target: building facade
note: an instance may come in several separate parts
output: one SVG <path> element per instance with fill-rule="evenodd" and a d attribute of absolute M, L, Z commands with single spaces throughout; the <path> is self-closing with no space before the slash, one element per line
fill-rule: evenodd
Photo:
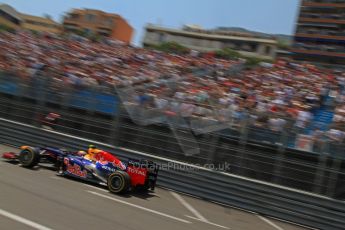
<path fill-rule="evenodd" d="M 299 17 L 297 23 L 294 40 L 294 44 L 292 50 L 293 58 L 298 61 L 305 61 L 323 64 L 324 65 L 345 65 L 345 0 L 302 0 L 301 3 Z"/>
<path fill-rule="evenodd" d="M 182 29 L 176 29 L 166 28 L 150 24 L 148 24 L 145 29 L 145 35 L 143 41 L 143 46 L 148 47 L 160 44 L 166 42 L 176 42 L 190 49 L 202 52 L 210 52 L 226 48 L 230 48 L 237 51 L 242 54 L 247 56 L 267 59 L 271 60 L 275 58 L 277 47 L 277 41 L 271 37 L 264 37 L 256 36 L 252 34 L 229 31 L 221 28 L 212 30 L 206 30 L 193 26 L 186 26 Z"/>
<path fill-rule="evenodd" d="M 131 42 L 133 34 L 133 29 L 124 18 L 116 14 L 112 14 L 97 10 L 85 9 L 75 9 L 67 14 L 64 18 L 63 23 L 63 27 L 65 32 L 80 32 L 86 34 L 94 34 L 108 37 L 122 41 L 129 44 Z"/>
<path fill-rule="evenodd" d="M 17 12 L 14 8 L 10 6 L 5 4 L 1 4 L 0 7 L 0 25 L 2 25 L 12 29 L 24 29 L 39 32 L 59 33 L 61 32 L 60 27 L 60 25 L 51 19 L 49 18 L 35 16 L 31 15 L 23 14 L 19 12 Z"/>
<path fill-rule="evenodd" d="M 49 18 L 41 17 L 30 15 L 24 14 L 20 14 L 20 16 L 22 20 L 21 24 L 21 28 L 33 31 L 40 32 L 59 33 L 61 32 L 61 28 L 60 24 L 56 23 L 56 22 Z"/>
<path fill-rule="evenodd" d="M 13 8 L 11 6 L 4 4 L 0 4 L 0 25 L 8 27 L 8 28 L 17 29 L 19 28 L 22 20 L 19 13 Z"/>

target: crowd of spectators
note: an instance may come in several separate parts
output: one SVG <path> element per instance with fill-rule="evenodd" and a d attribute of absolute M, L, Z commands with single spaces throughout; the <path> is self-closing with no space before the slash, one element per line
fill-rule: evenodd
<path fill-rule="evenodd" d="M 130 46 L 114 40 L 104 40 L 100 43 L 76 36 L 36 35 L 26 32 L 0 33 L 0 71 L 10 72 L 25 80 L 33 77 L 38 70 L 43 70 L 60 90 L 69 86 L 80 88 L 99 86 L 104 86 L 104 90 L 115 92 L 116 89 L 131 86 L 135 88 L 137 95 L 127 101 L 149 110 L 158 109 L 173 114 L 177 114 L 189 120 L 194 118 L 239 124 L 244 120 L 254 126 L 278 132 L 288 128 L 298 133 L 304 133 L 313 121 L 313 117 L 321 108 L 335 110 L 335 116 L 327 134 L 319 127 L 313 127 L 311 135 L 317 137 L 326 136 L 340 142 L 344 140 L 345 122 L 345 73 L 324 69 L 320 69 L 312 65 L 291 63 L 287 61 L 279 61 L 273 64 L 263 63 L 254 68 L 242 68 L 246 65 L 244 60 L 228 60 L 218 59 L 211 55 L 201 55 L 193 52 L 189 55 L 168 54 L 157 51 Z"/>
<path fill-rule="evenodd" d="M 216 62 L 205 59 L 197 59 L 170 55 L 145 49 L 132 47 L 113 40 L 105 40 L 102 42 L 93 42 L 78 36 L 59 37 L 55 35 L 43 35 L 39 36 L 26 32 L 18 32 L 17 34 L 3 33 L 0 36 L 0 47 L 2 51 L 0 54 L 0 69 L 4 71 L 11 72 L 23 78 L 29 78 L 34 75 L 38 68 L 44 67 L 46 72 L 49 72 L 49 76 L 57 81 L 62 81 L 64 85 L 85 86 L 105 85 L 111 87 L 132 85 L 154 81 L 161 77 L 162 73 L 167 74 L 179 74 L 182 68 L 192 66 L 200 66 L 213 64 Z M 230 63 L 219 60 L 216 61 L 226 66 Z"/>

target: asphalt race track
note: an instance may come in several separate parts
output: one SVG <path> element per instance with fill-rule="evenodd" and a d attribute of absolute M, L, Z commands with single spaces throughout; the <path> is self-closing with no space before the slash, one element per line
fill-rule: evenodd
<path fill-rule="evenodd" d="M 218 230 L 222 229 L 243 230 L 297 230 L 306 228 L 255 214 L 223 206 L 160 188 L 156 188 L 156 192 L 143 195 L 136 193 L 122 196 L 109 193 L 106 189 L 66 178 L 57 177 L 54 171 L 43 167 L 31 170 L 20 167 L 18 165 L 1 160 L 0 165 L 0 230 L 24 229 L 53 230 L 71 229 L 75 230 L 84 229 L 99 229 L 134 230 L 147 229 L 182 230 L 186 229 L 205 230 Z M 17 149 L 0 144 L 0 153 L 8 151 L 18 151 Z"/>

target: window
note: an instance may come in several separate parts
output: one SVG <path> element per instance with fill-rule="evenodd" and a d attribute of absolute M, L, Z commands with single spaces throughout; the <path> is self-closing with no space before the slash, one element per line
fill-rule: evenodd
<path fill-rule="evenodd" d="M 113 26 L 114 24 L 114 20 L 112 18 L 108 18 L 107 20 L 106 18 L 106 23 L 104 23 L 108 26 Z"/>
<path fill-rule="evenodd" d="M 87 14 L 86 16 L 86 20 L 89 22 L 93 22 L 95 20 L 96 16 L 92 14 Z"/>
<path fill-rule="evenodd" d="M 257 48 L 257 44 L 251 44 L 250 47 L 251 45 L 251 50 L 252 52 L 256 52 Z"/>
<path fill-rule="evenodd" d="M 265 53 L 268 55 L 270 55 L 271 51 L 271 47 L 270 46 L 266 46 L 265 49 Z"/>
<path fill-rule="evenodd" d="M 165 41 L 165 34 L 164 33 L 160 33 L 159 36 L 159 42 L 161 43 Z"/>
<path fill-rule="evenodd" d="M 236 44 L 235 44 L 231 42 L 227 42 L 226 47 L 232 49 L 236 49 Z"/>
<path fill-rule="evenodd" d="M 79 15 L 74 13 L 71 13 L 70 16 L 70 18 L 75 20 L 79 18 Z"/>

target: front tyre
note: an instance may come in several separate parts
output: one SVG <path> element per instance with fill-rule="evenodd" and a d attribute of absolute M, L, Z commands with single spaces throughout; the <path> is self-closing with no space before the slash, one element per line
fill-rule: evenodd
<path fill-rule="evenodd" d="M 18 158 L 19 162 L 22 166 L 27 168 L 31 168 L 35 166 L 39 163 L 40 157 L 39 152 L 38 150 L 34 148 L 29 147 L 24 149 L 20 152 L 20 153 Z"/>
<path fill-rule="evenodd" d="M 123 193 L 127 192 L 130 186 L 130 177 L 126 172 L 122 171 L 116 171 L 109 176 L 107 180 L 107 185 L 110 192 L 115 193 Z"/>

